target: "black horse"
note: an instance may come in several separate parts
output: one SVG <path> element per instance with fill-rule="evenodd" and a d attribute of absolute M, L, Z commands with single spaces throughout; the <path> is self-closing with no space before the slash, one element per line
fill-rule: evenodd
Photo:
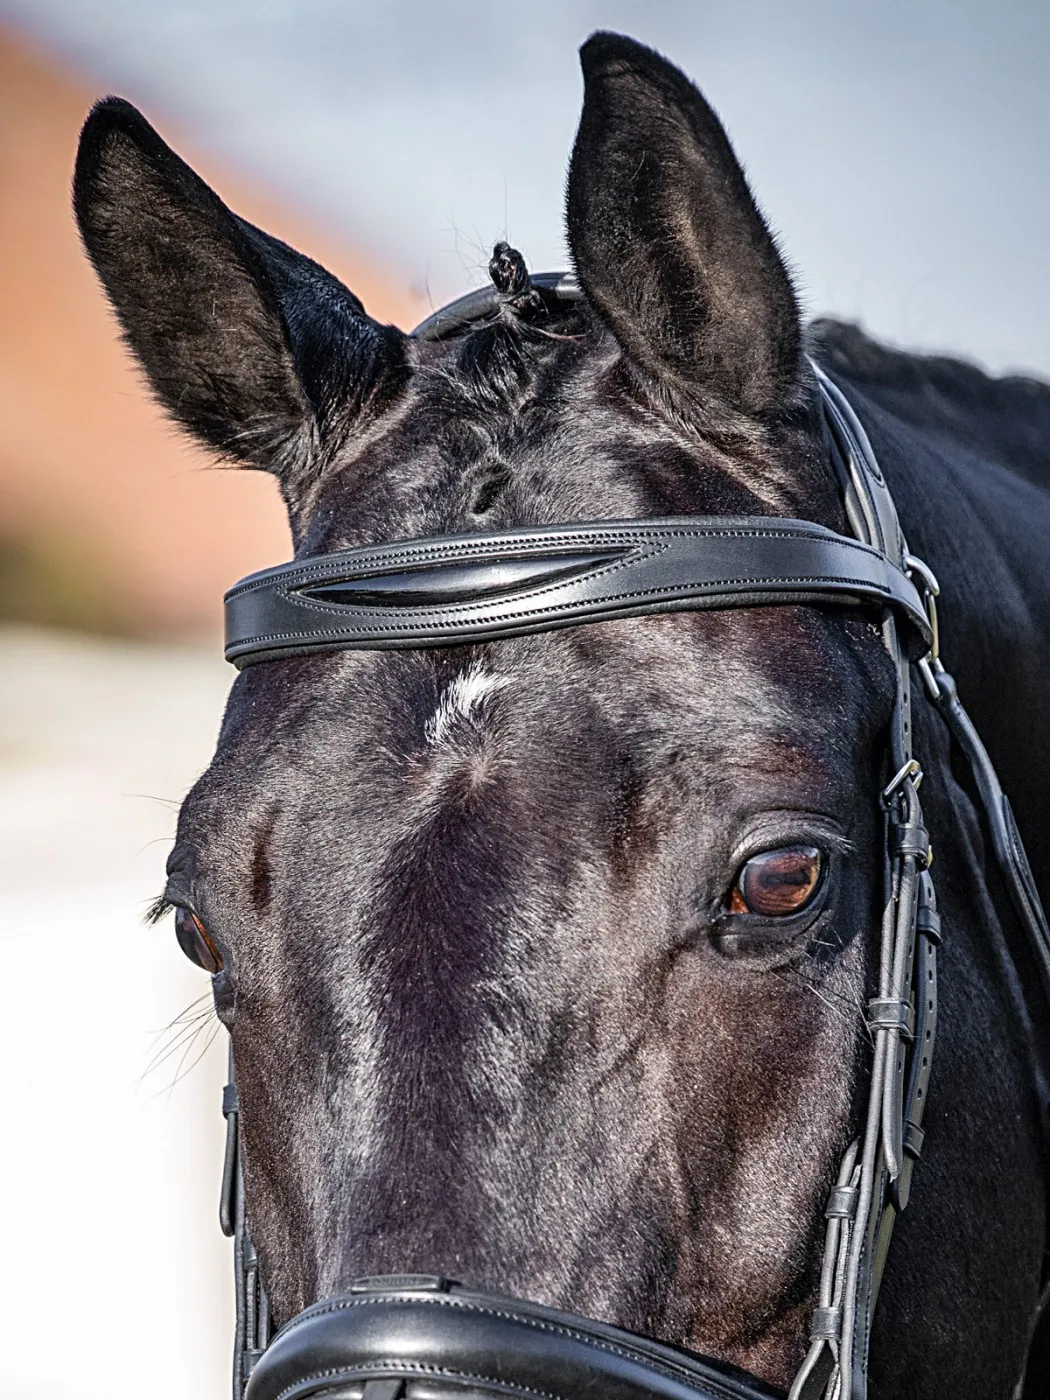
<path fill-rule="evenodd" d="M 876 627 L 863 617 L 813 605 L 649 617 L 441 651 L 344 653 L 287 659 L 244 672 L 234 685 L 213 763 L 184 802 L 161 909 L 174 905 L 182 943 L 212 971 L 217 1013 L 231 1031 L 240 1093 L 249 1216 L 278 1320 L 363 1275 L 403 1271 L 443 1275 L 591 1315 L 727 1360 L 784 1389 L 803 1357 L 822 1250 L 824 1199 L 862 1110 L 870 1044 L 864 1020 L 881 894 L 879 787 L 894 679 Z M 491 262 L 500 314 L 450 341 L 425 344 L 370 319 L 358 299 L 320 267 L 232 214 L 126 102 L 102 101 L 84 126 L 74 199 L 86 247 L 155 392 L 174 418 L 226 459 L 277 476 L 300 558 L 374 541 L 578 520 L 703 514 L 796 516 L 846 530 L 806 350 L 843 386 L 875 445 L 913 546 L 941 576 L 944 652 L 1011 795 L 1041 889 L 1050 889 L 1050 387 L 886 349 L 839 323 L 802 327 L 791 281 L 715 114 L 677 69 L 631 40 L 598 34 L 582 49 L 587 91 L 567 184 L 568 237 L 584 300 L 555 309 L 531 287 L 520 256 L 501 244 Z M 912 1202 L 895 1234 L 871 1344 L 873 1396 L 994 1400 L 1048 1393 L 1047 1346 L 1036 1341 L 1046 1242 L 1046 1013 L 941 719 L 920 704 L 915 716 L 945 933 L 940 1042 Z"/>

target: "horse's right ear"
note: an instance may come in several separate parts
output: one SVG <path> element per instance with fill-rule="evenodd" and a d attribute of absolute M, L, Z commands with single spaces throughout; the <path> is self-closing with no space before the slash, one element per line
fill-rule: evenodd
<path fill-rule="evenodd" d="M 82 130 L 74 180 L 74 207 L 84 245 L 155 393 L 171 415 L 217 452 L 248 466 L 274 471 L 292 499 L 300 479 L 319 470 L 358 422 L 379 412 L 397 395 L 407 376 L 406 336 L 369 318 L 359 300 L 319 265 L 237 217 L 166 144 L 133 106 L 114 97 L 96 104 Z"/>

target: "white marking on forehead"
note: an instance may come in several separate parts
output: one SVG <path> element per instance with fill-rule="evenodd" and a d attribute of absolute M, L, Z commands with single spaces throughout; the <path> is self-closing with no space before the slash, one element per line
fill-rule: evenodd
<path fill-rule="evenodd" d="M 437 709 L 427 722 L 425 730 L 427 742 L 434 747 L 448 740 L 458 722 L 476 725 L 480 718 L 480 712 L 486 698 L 509 683 L 507 678 L 492 674 L 479 662 L 474 662 L 465 670 L 457 674 L 441 695 Z"/>

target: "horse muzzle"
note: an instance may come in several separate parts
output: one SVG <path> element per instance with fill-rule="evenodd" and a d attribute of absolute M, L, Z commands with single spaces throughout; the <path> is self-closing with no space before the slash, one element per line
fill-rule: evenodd
<path fill-rule="evenodd" d="M 387 1276 L 361 1280 L 347 1292 L 321 1301 L 296 1316 L 279 1331 L 253 1368 L 244 1400 L 453 1400 L 490 1400 L 494 1397 L 517 1397 L 521 1400 L 769 1400 L 773 1393 L 743 1373 L 622 1329 L 517 1299 L 483 1293 L 437 1277 Z"/>

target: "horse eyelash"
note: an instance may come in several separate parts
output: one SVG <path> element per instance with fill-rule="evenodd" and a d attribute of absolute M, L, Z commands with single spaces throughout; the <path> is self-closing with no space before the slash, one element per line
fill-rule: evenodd
<path fill-rule="evenodd" d="M 163 893 L 152 902 L 143 917 L 146 924 L 151 926 L 157 924 L 177 906 Z"/>

